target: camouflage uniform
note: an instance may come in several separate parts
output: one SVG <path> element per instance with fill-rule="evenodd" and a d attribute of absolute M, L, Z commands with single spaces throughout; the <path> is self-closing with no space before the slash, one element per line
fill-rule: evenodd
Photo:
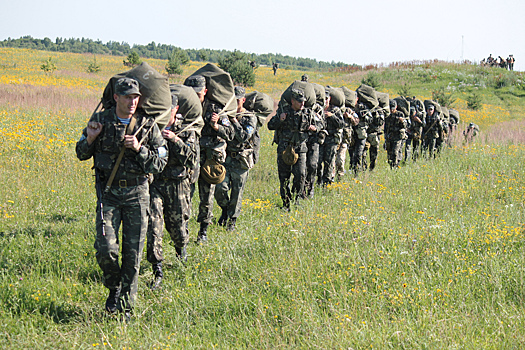
<path fill-rule="evenodd" d="M 356 114 L 350 107 L 346 107 L 343 111 L 343 121 L 344 121 L 342 138 L 341 142 L 338 147 L 336 155 L 336 163 L 335 168 L 336 175 L 340 177 L 345 174 L 345 169 L 346 153 L 352 146 L 355 141 L 354 138 L 355 137 L 350 116 Z"/>
<path fill-rule="evenodd" d="M 191 214 L 190 179 L 197 161 L 198 151 L 198 137 L 195 131 L 184 131 L 178 135 L 178 141 L 168 140 L 169 156 L 167 164 L 162 173 L 155 175 L 154 180 L 150 186 L 150 202 L 151 206 L 147 236 L 147 260 L 154 265 L 163 262 L 163 254 L 162 243 L 165 226 L 178 252 L 182 252 L 189 240 L 189 236 L 187 224 Z"/>
<path fill-rule="evenodd" d="M 308 138 L 308 130 L 309 126 L 314 124 L 313 112 L 308 108 L 304 108 L 298 111 L 294 111 L 290 105 L 286 105 L 276 113 L 268 123 L 269 130 L 275 130 L 278 134 L 277 161 L 280 184 L 280 193 L 283 203 L 283 208 L 289 208 L 293 193 L 296 198 L 305 198 L 304 190 L 306 173 L 306 156 L 307 148 L 306 141 Z M 287 165 L 283 160 L 282 154 L 290 143 L 298 155 L 298 161 L 293 165 Z M 290 178 L 292 174 L 294 175 L 292 190 L 289 187 Z M 284 121 L 279 120 L 281 112 L 287 115 Z"/>
<path fill-rule="evenodd" d="M 167 160 L 167 152 L 164 141 L 153 119 L 138 115 L 134 130 L 144 123 L 146 124 L 136 136 L 138 140 L 144 140 L 139 152 L 130 149 L 126 149 L 112 185 L 99 199 L 101 205 L 97 206 L 96 227 L 97 234 L 95 239 L 96 259 L 103 273 L 104 284 L 111 291 L 121 287 L 121 298 L 126 310 L 130 310 L 137 293 L 137 284 L 140 264 L 147 227 L 149 203 L 149 191 L 148 174 L 162 172 Z M 77 157 L 82 161 L 94 157 L 94 166 L 99 178 L 98 185 L 104 188 L 121 150 L 127 125 L 121 123 L 117 117 L 114 108 L 95 114 L 91 120 L 99 122 L 103 125 L 101 132 L 92 144 L 88 146 L 86 128 L 76 146 Z M 118 234 L 121 222 L 123 226 L 122 233 L 122 251 L 121 264 L 119 264 L 119 254 L 120 250 Z"/>
<path fill-rule="evenodd" d="M 425 119 L 425 125 L 423 129 L 423 151 L 428 150 L 428 158 L 435 158 L 436 144 L 436 140 L 439 138 L 443 128 L 442 123 L 437 111 L 433 111 L 435 112 L 431 115 L 427 115 Z"/>
<path fill-rule="evenodd" d="M 425 120 L 424 115 L 420 114 L 414 110 L 412 112 L 410 125 L 407 130 L 407 138 L 405 148 L 405 155 L 404 159 L 406 163 L 406 161 L 412 158 L 413 161 L 416 161 L 419 157 L 420 153 L 421 139 L 423 133 L 424 121 Z"/>
<path fill-rule="evenodd" d="M 325 128 L 324 118 L 322 116 L 324 113 L 324 109 L 320 104 L 315 104 L 312 109 L 313 113 L 313 118 L 316 131 L 308 131 L 307 149 L 306 162 L 306 169 L 305 192 L 306 197 L 314 198 L 314 191 L 315 179 L 317 175 L 317 171 L 319 160 L 320 138 L 324 137 L 323 131 Z M 323 138 L 321 142 L 325 142 Z"/>
<path fill-rule="evenodd" d="M 371 121 L 367 130 L 367 136 L 366 140 L 365 149 L 363 153 L 363 158 L 362 162 L 364 170 L 368 167 L 366 158 L 369 150 L 370 158 L 370 164 L 369 169 L 373 170 L 375 167 L 378 154 L 379 144 L 379 140 L 380 136 L 383 132 L 383 125 L 385 122 L 385 116 L 383 110 L 379 110 L 371 113 Z"/>
<path fill-rule="evenodd" d="M 234 127 L 230 122 L 228 116 L 220 116 L 218 123 L 218 130 L 216 131 L 212 128 L 210 119 L 213 113 L 222 110 L 223 106 L 207 99 L 204 103 L 204 118 L 205 124 L 202 130 L 200 141 L 200 164 L 202 168 L 207 159 L 214 159 L 220 163 L 224 163 L 225 159 L 226 142 L 233 140 L 235 133 Z M 199 196 L 200 200 L 199 207 L 199 211 L 197 220 L 201 225 L 201 233 L 212 222 L 213 214 L 212 214 L 215 185 L 209 183 L 200 177 L 198 182 Z"/>
<path fill-rule="evenodd" d="M 224 225 L 229 218 L 229 229 L 235 228 L 235 221 L 239 217 L 241 210 L 243 193 L 250 169 L 253 165 L 253 137 L 257 128 L 258 121 L 256 115 L 252 113 L 248 113 L 244 110 L 237 120 L 232 122 L 235 133 L 233 140 L 227 142 L 225 167 L 226 171 L 225 179 L 220 184 L 216 185 L 215 197 L 223 212 Z M 231 190 L 230 196 L 227 192 Z"/>
<path fill-rule="evenodd" d="M 334 180 L 336 154 L 338 145 L 341 143 L 344 123 L 342 109 L 332 105 L 330 105 L 325 112 L 324 116 L 325 118 L 326 129 L 327 135 L 324 141 L 319 148 L 319 161 L 317 170 L 318 182 L 322 185 L 326 185 L 332 183 Z"/>
<path fill-rule="evenodd" d="M 392 169 L 393 168 L 398 167 L 400 162 L 402 158 L 402 148 L 403 142 L 406 137 L 406 129 L 409 124 L 408 118 L 400 111 L 395 112 L 390 114 L 385 120 L 385 140 L 387 147 L 388 161 Z"/>
<path fill-rule="evenodd" d="M 355 141 L 351 151 L 352 155 L 352 159 L 351 168 L 355 174 L 363 170 L 363 165 L 362 163 L 363 155 L 368 135 L 367 134 L 368 127 L 372 120 L 371 110 L 365 103 L 359 102 L 357 105 L 357 113 L 359 121 L 358 125 L 353 128 L 355 137 Z"/>

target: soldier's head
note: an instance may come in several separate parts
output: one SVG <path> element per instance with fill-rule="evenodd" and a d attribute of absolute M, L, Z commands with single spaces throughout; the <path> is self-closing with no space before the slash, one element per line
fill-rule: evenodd
<path fill-rule="evenodd" d="M 292 89 L 291 94 L 291 105 L 293 110 L 296 111 L 303 109 L 306 99 L 303 91 L 298 89 Z"/>
<path fill-rule="evenodd" d="M 324 107 L 327 108 L 329 107 L 331 100 L 330 90 L 327 87 L 325 90 L 325 103 Z"/>
<path fill-rule="evenodd" d="M 174 124 L 179 107 L 178 101 L 178 97 L 176 94 L 172 93 L 171 96 L 171 116 L 167 126 L 170 126 Z"/>
<path fill-rule="evenodd" d="M 391 99 L 389 101 L 389 105 L 390 111 L 392 114 L 396 112 L 397 110 L 397 102 L 395 100 Z"/>
<path fill-rule="evenodd" d="M 306 82 L 310 81 L 309 80 L 309 77 L 306 73 L 302 75 L 301 80 L 301 81 Z"/>
<path fill-rule="evenodd" d="M 117 115 L 121 118 L 130 118 L 135 112 L 137 108 L 141 94 L 140 91 L 139 84 L 136 80 L 131 78 L 124 77 L 118 79 L 115 85 L 114 94 L 114 99 L 116 103 L 116 111 Z"/>
<path fill-rule="evenodd" d="M 202 104 L 204 101 L 205 96 L 207 92 L 206 84 L 206 80 L 204 76 L 200 75 L 195 75 L 189 77 L 185 80 L 184 85 L 188 86 L 193 88 L 197 94 Z"/>
<path fill-rule="evenodd" d="M 427 111 L 427 115 L 431 117 L 433 116 L 435 109 L 434 105 L 430 104 L 429 106 L 428 104 Z"/>
<path fill-rule="evenodd" d="M 243 105 L 246 100 L 245 96 L 246 96 L 245 90 L 243 87 L 239 86 L 235 86 L 234 89 L 235 97 L 237 101 L 237 111 L 238 113 L 242 111 Z"/>

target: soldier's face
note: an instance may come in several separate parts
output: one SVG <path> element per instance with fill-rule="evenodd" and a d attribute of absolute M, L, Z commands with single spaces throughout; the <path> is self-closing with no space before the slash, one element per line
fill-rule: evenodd
<path fill-rule="evenodd" d="M 203 89 L 199 92 L 197 92 L 197 96 L 198 96 L 201 103 L 205 102 L 204 101 L 205 96 L 207 92 L 207 89 L 203 88 L 205 89 Z"/>
<path fill-rule="evenodd" d="M 305 101 L 300 102 L 292 98 L 291 101 L 292 108 L 294 111 L 298 111 L 302 109 L 304 106 Z"/>
<path fill-rule="evenodd" d="M 427 108 L 427 113 L 430 117 L 431 116 L 434 114 L 434 110 L 433 108 L 429 108 L 428 110 Z"/>
<path fill-rule="evenodd" d="M 116 109 L 118 117 L 131 117 L 135 112 L 137 108 L 140 97 L 141 96 L 137 94 L 123 95 L 114 94 L 114 98 L 116 102 Z"/>

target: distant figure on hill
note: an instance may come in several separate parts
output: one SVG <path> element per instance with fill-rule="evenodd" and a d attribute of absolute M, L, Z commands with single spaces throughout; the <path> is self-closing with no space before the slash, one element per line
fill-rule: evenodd
<path fill-rule="evenodd" d="M 306 73 L 302 75 L 301 80 L 301 81 L 306 82 L 310 81 L 309 80 L 309 77 Z"/>
<path fill-rule="evenodd" d="M 279 65 L 278 63 L 273 63 L 273 66 L 272 67 L 274 75 L 276 75 L 277 70 Z"/>
<path fill-rule="evenodd" d="M 463 131 L 465 145 L 471 142 L 475 136 L 477 136 L 480 132 L 479 126 L 471 122 L 467 127 L 466 130 Z"/>
<path fill-rule="evenodd" d="M 507 62 L 508 70 L 513 71 L 514 69 L 513 70 L 515 60 L 512 54 L 507 58 Z"/>

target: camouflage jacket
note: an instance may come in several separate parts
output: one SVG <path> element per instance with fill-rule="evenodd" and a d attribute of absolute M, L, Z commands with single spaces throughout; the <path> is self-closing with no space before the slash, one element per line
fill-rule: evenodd
<path fill-rule="evenodd" d="M 211 124 L 211 118 L 213 113 L 216 113 L 222 110 L 222 105 L 216 103 L 210 100 L 205 100 L 204 106 L 205 108 L 203 117 L 205 124 L 201 132 L 200 145 L 203 148 L 211 148 L 223 142 L 233 140 L 235 131 L 227 115 L 220 115 L 218 123 L 218 131 L 214 130 Z"/>
<path fill-rule="evenodd" d="M 142 145 L 139 152 L 129 149 L 125 149 L 123 157 L 116 174 L 114 183 L 118 183 L 118 180 L 129 180 L 149 174 L 155 174 L 161 172 L 165 167 L 168 157 L 168 152 L 165 141 L 153 119 L 138 114 L 133 133 L 143 124 L 145 124 L 136 136 L 139 141 L 143 140 Z M 114 107 L 94 115 L 90 121 L 97 121 L 101 123 L 103 127 L 101 132 L 90 146 L 87 142 L 87 132 L 85 128 L 80 139 L 76 145 L 76 152 L 78 159 L 83 160 L 94 158 L 94 167 L 101 171 L 101 181 L 107 181 L 113 169 L 119 154 L 122 148 L 127 125 L 121 123 L 117 117 Z"/>
<path fill-rule="evenodd" d="M 443 130 L 443 125 L 440 117 L 436 111 L 432 116 L 427 115 L 425 119 L 425 124 L 423 130 L 423 136 L 426 138 L 439 138 L 441 133 Z"/>
<path fill-rule="evenodd" d="M 391 141 L 395 141 L 402 140 L 406 138 L 406 130 L 409 124 L 409 120 L 401 111 L 397 111 L 394 113 L 392 113 L 386 118 L 384 131 L 385 133 L 385 139 Z"/>
<path fill-rule="evenodd" d="M 167 140 L 167 144 L 169 151 L 169 157 L 166 166 L 162 172 L 155 176 L 155 180 L 160 179 L 164 180 L 173 179 L 181 179 L 191 175 L 193 170 L 198 163 L 199 141 L 198 137 L 195 131 L 191 130 L 178 134 L 179 140 L 175 142 L 171 140 Z"/>
<path fill-rule="evenodd" d="M 258 127 L 258 121 L 256 115 L 253 113 L 245 111 L 237 117 L 237 121 L 233 121 L 232 124 L 235 132 L 234 136 L 232 140 L 227 142 L 227 152 L 238 152 L 242 151 L 246 149 L 253 149 L 254 145 L 254 141 L 255 133 Z"/>
<path fill-rule="evenodd" d="M 324 116 L 325 117 L 326 129 L 328 135 L 326 138 L 325 142 L 338 144 L 341 143 L 344 124 L 343 115 L 341 108 L 334 106 L 330 105 L 327 109 Z M 329 118 L 326 113 L 330 113 L 331 115 Z"/>
<path fill-rule="evenodd" d="M 310 108 L 304 108 L 295 112 L 289 104 L 283 108 L 278 110 L 268 123 L 268 130 L 274 130 L 279 133 L 277 153 L 281 152 L 285 150 L 289 143 L 294 144 L 294 148 L 297 153 L 305 153 L 307 150 L 306 140 L 309 138 L 308 129 L 310 125 L 315 125 L 313 113 Z M 280 116 L 281 113 L 285 113 L 286 117 L 284 121 L 281 121 Z"/>

